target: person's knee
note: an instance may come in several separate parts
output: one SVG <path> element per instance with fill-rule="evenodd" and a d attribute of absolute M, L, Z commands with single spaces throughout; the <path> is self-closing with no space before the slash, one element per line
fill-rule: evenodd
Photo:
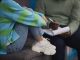
<path fill-rule="evenodd" d="M 53 42 L 55 46 L 59 48 L 60 47 L 61 48 L 65 48 L 65 43 L 63 39 L 57 38 L 53 41 Z"/>

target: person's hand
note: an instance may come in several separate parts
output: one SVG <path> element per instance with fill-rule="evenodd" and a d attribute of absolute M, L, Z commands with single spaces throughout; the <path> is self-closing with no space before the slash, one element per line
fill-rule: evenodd
<path fill-rule="evenodd" d="M 70 37 L 71 36 L 71 32 L 70 31 L 59 35 L 65 38 Z"/>
<path fill-rule="evenodd" d="M 53 30 L 57 30 L 59 26 L 60 25 L 56 22 L 50 22 L 49 27 L 50 28 Z"/>

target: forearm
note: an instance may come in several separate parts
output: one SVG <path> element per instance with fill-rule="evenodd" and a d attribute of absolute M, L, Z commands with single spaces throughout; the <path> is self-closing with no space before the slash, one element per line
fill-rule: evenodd
<path fill-rule="evenodd" d="M 80 23 L 78 22 L 80 21 L 74 20 L 73 22 L 68 25 L 70 29 L 71 34 L 72 34 L 76 32 L 78 28 Z"/>
<path fill-rule="evenodd" d="M 0 12 L 2 16 L 3 17 L 8 19 L 14 22 L 15 20 L 15 22 L 27 25 L 39 27 L 46 25 L 46 24 L 43 18 L 41 17 L 36 13 L 35 12 L 28 9 L 26 9 L 20 6 L 19 4 L 12 0 L 5 1 L 3 0 L 2 4 L 4 5 L 1 5 L 0 3 Z M 7 4 L 8 4 L 8 5 L 7 6 Z M 5 9 L 5 7 L 6 7 L 6 8 Z"/>
<path fill-rule="evenodd" d="M 77 31 L 78 28 L 80 24 L 80 0 L 74 0 L 74 4 L 72 10 L 72 12 L 70 18 L 70 22 L 68 26 L 70 27 L 71 33 L 72 34 Z"/>

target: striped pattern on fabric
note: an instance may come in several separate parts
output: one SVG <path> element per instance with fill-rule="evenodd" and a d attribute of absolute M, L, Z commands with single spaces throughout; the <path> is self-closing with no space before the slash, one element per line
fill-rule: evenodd
<path fill-rule="evenodd" d="M 19 38 L 19 35 L 18 35 L 13 27 L 14 27 L 15 23 L 18 23 L 23 24 L 27 26 L 30 25 L 28 26 L 38 27 L 45 26 L 46 25 L 45 20 L 40 16 L 43 15 L 43 14 L 40 15 L 39 13 L 35 12 L 32 10 L 28 8 L 24 8 L 19 5 L 19 4 L 12 0 L 2 0 L 2 2 L 0 4 L 0 54 L 6 54 L 5 50 L 7 46 L 11 43 L 12 43 Z"/>

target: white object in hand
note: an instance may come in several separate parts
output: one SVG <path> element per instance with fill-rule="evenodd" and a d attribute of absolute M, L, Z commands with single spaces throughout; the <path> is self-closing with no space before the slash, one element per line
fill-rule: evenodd
<path fill-rule="evenodd" d="M 71 31 L 70 30 L 70 29 L 71 28 L 67 27 L 62 28 L 60 27 L 56 30 L 51 31 L 54 33 L 54 36 L 57 35 L 67 32 Z"/>

